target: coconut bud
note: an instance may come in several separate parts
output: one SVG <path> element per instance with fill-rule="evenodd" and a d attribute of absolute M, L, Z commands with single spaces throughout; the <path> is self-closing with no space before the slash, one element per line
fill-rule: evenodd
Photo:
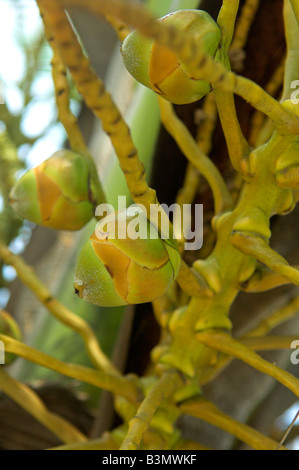
<path fill-rule="evenodd" d="M 159 44 L 151 39 L 144 37 L 136 29 L 126 37 L 122 44 L 121 50 L 124 63 L 129 72 L 135 79 L 167 100 L 175 104 L 185 104 L 195 102 L 210 92 L 210 85 L 207 81 L 201 80 L 196 80 L 189 78 L 184 67 L 174 52 L 168 48 Z M 221 33 L 217 24 L 207 12 L 200 10 L 180 10 L 169 14 L 157 20 L 175 27 L 184 33 L 193 35 L 194 41 L 202 45 L 203 51 L 210 56 L 214 57 L 221 39 Z"/>
<path fill-rule="evenodd" d="M 3 310 L 0 310 L 0 334 L 2 334 L 13 338 L 20 341 L 22 338 L 22 336 L 18 325 L 14 319 L 10 314 Z M 15 360 L 17 356 L 14 354 L 5 352 L 5 357 L 4 357 L 6 366 L 10 364 Z"/>
<path fill-rule="evenodd" d="M 161 239 L 155 226 L 149 222 L 144 211 L 136 206 L 114 212 L 103 218 L 97 225 L 96 229 L 79 254 L 75 271 L 75 292 L 84 300 L 95 305 L 106 306 L 116 306 L 150 302 L 163 295 L 177 275 L 180 267 L 180 257 L 175 240 Z"/>
<path fill-rule="evenodd" d="M 53 229 L 68 230 L 77 230 L 81 228 L 94 216 L 99 196 L 98 184 L 89 162 L 84 156 L 69 150 L 59 150 L 39 165 L 23 174 L 12 189 L 10 195 L 10 202 L 13 209 L 22 219 L 26 219 L 38 225 L 42 225 Z"/>

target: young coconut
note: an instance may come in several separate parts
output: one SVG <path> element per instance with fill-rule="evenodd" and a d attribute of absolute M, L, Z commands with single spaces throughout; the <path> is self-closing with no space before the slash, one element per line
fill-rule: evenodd
<path fill-rule="evenodd" d="M 171 239 L 161 239 L 155 226 L 149 222 L 144 211 L 137 206 L 109 214 L 98 223 L 95 231 L 91 236 L 79 254 L 75 271 L 75 278 L 74 285 L 76 294 L 85 301 L 99 306 L 117 306 L 150 302 L 163 295 L 177 276 L 181 260 L 176 241 Z"/>
<path fill-rule="evenodd" d="M 127 69 L 134 78 L 141 83 L 174 104 L 187 104 L 197 101 L 210 92 L 210 85 L 207 81 L 201 80 L 195 80 L 188 77 L 184 68 L 184 64 L 180 62 L 178 58 L 174 52 L 152 40 L 143 36 L 136 30 L 126 37 L 121 46 L 121 51 L 124 63 Z M 200 10 L 180 10 L 169 14 L 157 20 L 169 25 L 176 27 L 185 33 L 193 35 L 195 42 L 202 45 L 204 52 L 214 58 L 221 39 L 221 33 L 219 27 L 213 19 L 207 12 Z"/>
<path fill-rule="evenodd" d="M 100 202 L 101 195 L 98 181 L 89 162 L 84 156 L 69 150 L 59 150 L 50 157 L 36 167 L 25 172 L 12 188 L 10 195 L 10 204 L 19 217 L 30 221 L 36 224 L 59 230 L 77 230 L 83 227 L 95 214 L 95 208 Z"/>

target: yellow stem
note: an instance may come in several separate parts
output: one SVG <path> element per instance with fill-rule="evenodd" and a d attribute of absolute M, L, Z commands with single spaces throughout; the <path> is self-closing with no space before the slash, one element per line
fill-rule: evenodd
<path fill-rule="evenodd" d="M 78 39 L 71 26 L 65 12 L 57 0 L 37 0 L 41 12 L 43 16 L 43 20 L 45 27 L 51 30 L 53 35 L 54 39 L 58 44 L 61 56 L 71 75 L 77 89 L 84 99 L 87 105 L 101 121 L 104 130 L 110 138 L 126 180 L 132 198 L 136 203 L 143 204 L 149 213 L 149 205 L 157 203 L 156 192 L 147 185 L 144 164 L 139 160 L 138 152 L 133 142 L 129 128 L 122 116 L 118 108 L 105 88 L 103 81 L 99 79 L 91 67 L 88 59 L 84 54 Z"/>
<path fill-rule="evenodd" d="M 181 120 L 177 117 L 171 104 L 162 98 L 159 98 L 159 102 L 160 106 L 162 123 L 170 134 L 175 140 L 177 144 L 188 159 L 202 174 L 208 182 L 212 190 L 214 196 L 215 208 L 216 213 L 224 211 L 232 206 L 232 200 L 223 178 L 215 165 L 201 150 L 191 135 L 188 129 Z"/>
<path fill-rule="evenodd" d="M 271 271 L 267 268 L 259 267 L 249 279 L 244 282 L 240 285 L 240 289 L 245 292 L 251 293 L 264 292 L 275 288 L 281 286 L 292 283 L 287 279 L 283 276 L 277 272 Z M 299 269 L 299 266 L 294 266 L 295 269 Z"/>
<path fill-rule="evenodd" d="M 203 121 L 199 124 L 196 137 L 196 141 L 204 154 L 209 155 L 212 147 L 212 138 L 217 122 L 217 108 L 215 100 L 215 96 L 213 92 L 210 92 L 204 99 L 202 110 L 200 110 L 203 114 Z"/>
<path fill-rule="evenodd" d="M 259 136 L 262 131 L 265 120 L 265 115 L 259 111 L 255 111 L 252 118 L 251 122 L 250 131 L 249 142 L 252 147 L 255 147 L 258 141 Z M 274 73 L 270 80 L 264 89 L 272 96 L 276 96 L 275 95 L 279 90 L 283 82 L 284 73 L 285 69 L 285 58 L 283 58 Z"/>
<path fill-rule="evenodd" d="M 214 92 L 222 127 L 225 137 L 231 162 L 236 171 L 242 174 L 248 174 L 248 166 L 246 160 L 249 154 L 250 150 L 249 146 L 242 132 L 236 111 L 233 92 L 215 88 Z M 230 70 L 230 65 L 228 57 L 228 53 L 234 33 L 235 23 L 239 7 L 239 0 L 233 2 L 229 0 L 224 0 L 219 13 L 217 21 L 222 33 L 222 47 L 218 54 L 218 59 L 223 65 L 225 69 Z"/>
<path fill-rule="evenodd" d="M 299 10 L 298 1 L 284 0 L 283 14 L 284 20 L 285 37 L 287 46 L 287 53 L 285 71 L 283 93 L 282 100 L 290 99 L 293 92 L 292 82 L 298 80 L 299 74 L 299 63 L 298 65 L 299 57 L 298 45 L 299 37 Z M 295 82 L 296 86 L 299 82 Z"/>
<path fill-rule="evenodd" d="M 73 443 L 56 447 L 50 450 L 62 451 L 87 450 L 87 451 L 94 450 L 118 450 L 119 447 L 115 441 L 110 433 L 106 432 L 99 438 L 82 443 Z"/>
<path fill-rule="evenodd" d="M 139 160 L 138 152 L 134 145 L 129 128 L 112 99 L 110 95 L 105 89 L 104 83 L 98 78 L 91 68 L 89 61 L 84 55 L 80 44 L 72 28 L 64 11 L 59 5 L 57 1 L 51 0 L 37 0 L 43 19 L 46 29 L 48 28 L 52 33 L 55 40 L 59 44 L 61 57 L 71 73 L 74 82 L 78 90 L 85 99 L 86 103 L 101 121 L 104 129 L 110 138 L 113 145 L 133 200 L 137 203 L 143 205 L 150 215 L 150 204 L 158 204 L 156 192 L 147 185 L 144 164 Z"/>
<path fill-rule="evenodd" d="M 294 13 L 299 27 L 299 5 L 297 0 L 290 0 L 290 2 L 292 6 Z"/>
<path fill-rule="evenodd" d="M 247 41 L 249 31 L 251 26 L 253 22 L 257 11 L 260 4 L 260 0 L 247 0 L 243 6 L 239 17 L 236 24 L 234 35 L 231 45 L 231 50 L 242 49 L 245 45 Z"/>
<path fill-rule="evenodd" d="M 52 75 L 56 93 L 56 101 L 58 112 L 58 116 L 59 120 L 63 125 L 67 133 L 72 150 L 82 154 L 88 153 L 87 147 L 80 131 L 76 117 L 70 112 L 69 103 L 69 99 L 67 75 L 66 69 L 61 59 L 59 51 L 54 41 L 50 36 L 49 42 L 53 50 L 53 57 L 51 62 L 52 66 Z"/>
<path fill-rule="evenodd" d="M 0 389 L 26 411 L 40 422 L 63 442 L 66 443 L 83 442 L 87 441 L 87 437 L 85 436 L 70 423 L 63 418 L 49 411 L 36 393 L 26 385 L 22 384 L 8 375 L 0 365 Z"/>
<path fill-rule="evenodd" d="M 289 389 L 298 397 L 299 395 L 299 380 L 291 374 L 265 360 L 240 342 L 232 338 L 227 333 L 209 331 L 205 333 L 197 333 L 196 337 L 199 342 L 211 348 L 239 359 L 250 365 L 254 368 L 272 377 Z"/>
<path fill-rule="evenodd" d="M 280 133 L 284 135 L 291 135 L 299 133 L 299 120 L 293 112 L 287 109 L 264 91 L 262 87 L 248 79 L 226 70 L 223 64 L 214 62 L 213 58 L 205 54 L 202 47 L 194 41 L 192 36 L 182 33 L 177 29 L 156 21 L 148 11 L 139 4 L 134 2 L 117 0 L 103 0 L 96 2 L 89 0 L 61 0 L 60 4 L 66 7 L 75 6 L 88 9 L 96 14 L 113 15 L 136 28 L 144 35 L 173 50 L 184 63 L 189 74 L 194 79 L 203 79 L 209 81 L 214 88 L 240 95 L 254 107 L 263 112 L 272 119 Z"/>
<path fill-rule="evenodd" d="M 189 162 L 186 171 L 184 179 L 183 185 L 180 189 L 177 196 L 176 201 L 182 211 L 182 209 L 184 204 L 190 204 L 193 202 L 197 192 L 200 180 L 200 173 L 198 169 L 194 165 Z"/>
<path fill-rule="evenodd" d="M 213 297 L 214 294 L 207 284 L 205 280 L 192 269 L 182 260 L 181 263 L 180 274 L 177 279 L 177 281 L 180 286 L 186 293 L 192 297 Z"/>
<path fill-rule="evenodd" d="M 93 178 L 94 183 L 97 184 L 98 199 L 98 203 L 102 203 L 105 202 L 105 194 L 98 176 L 96 166 L 83 137 L 77 119 L 70 110 L 69 87 L 67 77 L 67 71 L 61 56 L 58 45 L 56 42 L 49 25 L 45 25 L 45 33 L 53 52 L 53 55 L 51 63 L 52 67 L 52 76 L 55 89 L 56 99 L 56 103 L 58 111 L 58 118 L 64 127 L 68 137 L 71 149 L 75 152 L 77 152 L 84 156 L 88 160 L 91 171 L 94 177 Z"/>
<path fill-rule="evenodd" d="M 165 329 L 169 321 L 172 312 L 175 307 L 175 305 L 167 294 L 166 294 L 161 297 L 157 299 L 152 302 L 153 311 L 156 319 L 161 328 L 160 343 L 161 341 L 161 336 L 163 341 L 163 336 L 167 334 Z"/>
<path fill-rule="evenodd" d="M 239 0 L 232 1 L 230 0 L 223 0 L 221 8 L 217 19 L 217 23 L 221 30 L 222 35 L 222 39 L 223 49 L 224 54 L 227 54 L 233 37 L 235 27 L 235 23 L 239 7 Z"/>
<path fill-rule="evenodd" d="M 214 91 L 220 119 L 223 131 L 225 136 L 231 162 L 235 170 L 241 174 L 248 174 L 248 158 L 250 151 L 249 145 L 244 136 L 240 126 L 236 111 L 233 92 L 215 88 Z"/>
<path fill-rule="evenodd" d="M 139 407 L 135 416 L 130 420 L 128 432 L 119 450 L 138 450 L 144 433 L 148 428 L 156 411 L 164 399 L 168 398 L 182 383 L 182 380 L 178 373 L 174 371 L 170 371 L 164 373 L 158 381 L 152 388 Z"/>
<path fill-rule="evenodd" d="M 275 336 L 259 337 L 247 336 L 240 339 L 240 342 L 251 350 L 258 351 L 276 350 L 283 349 L 290 349 L 292 342 L 298 340 L 298 335 L 296 336 Z"/>
<path fill-rule="evenodd" d="M 112 392 L 113 394 L 122 396 L 131 402 L 137 402 L 139 394 L 135 384 L 131 379 L 109 373 L 91 369 L 87 367 L 75 364 L 66 363 L 46 354 L 10 337 L 0 334 L 0 340 L 3 341 L 5 349 L 5 353 L 11 353 L 40 366 L 44 367 L 76 380 L 84 382 L 105 390 Z"/>
<path fill-rule="evenodd" d="M 202 109 L 198 111 L 203 115 L 203 121 L 198 126 L 196 137 L 196 141 L 200 149 L 205 155 L 209 155 L 212 145 L 212 137 L 217 121 L 217 108 L 215 102 L 215 98 L 213 93 L 210 93 L 205 97 Z M 202 177 L 200 172 L 196 166 L 192 163 L 188 162 L 183 185 L 179 191 L 176 198 L 177 210 L 182 211 L 184 204 L 192 204 L 199 189 L 199 185 Z M 183 252 L 184 244 L 185 239 L 184 239 L 182 227 L 180 218 L 174 217 L 174 233 L 180 233 L 180 237 L 177 237 L 181 252 Z M 178 226 L 176 226 L 175 221 L 179 219 Z"/>
<path fill-rule="evenodd" d="M 239 339 L 240 343 L 241 343 L 250 349 L 254 351 L 265 351 L 269 350 L 290 349 L 291 345 L 293 341 L 298 340 L 298 336 L 286 336 L 252 337 L 249 335 Z M 200 384 L 203 385 L 212 381 L 221 372 L 230 364 L 233 359 L 232 356 L 223 355 L 218 361 L 216 366 L 203 372 L 203 376 L 201 378 Z"/>
<path fill-rule="evenodd" d="M 297 315 L 299 311 L 299 295 L 289 302 L 284 306 L 268 316 L 268 317 L 264 319 L 254 328 L 246 335 L 246 339 L 248 337 L 258 337 L 263 336 L 267 334 L 277 326 L 287 321 Z"/>
<path fill-rule="evenodd" d="M 180 411 L 191 416 L 201 419 L 233 435 L 251 447 L 256 450 L 275 450 L 279 446 L 277 442 L 267 437 L 245 424 L 240 423 L 221 411 L 212 403 L 205 399 L 193 399 L 185 402 L 180 406 Z"/>
<path fill-rule="evenodd" d="M 132 29 L 126 24 L 112 16 L 106 16 L 106 19 L 114 29 L 118 37 L 121 42 L 131 33 Z"/>
<path fill-rule="evenodd" d="M 215 88 L 214 92 L 217 106 L 222 127 L 225 137 L 231 162 L 236 171 L 242 174 L 248 174 L 248 169 L 247 158 L 249 154 L 250 150 L 249 146 L 242 132 L 236 111 L 233 92 Z M 233 37 L 236 18 L 239 7 L 239 1 L 233 2 L 229 0 L 224 0 L 218 16 L 217 22 L 222 32 L 222 47 L 218 54 L 217 59 L 222 63 L 226 70 L 230 71 L 230 65 L 228 57 L 228 53 L 231 43 Z"/>
<path fill-rule="evenodd" d="M 255 148 L 257 148 L 263 145 L 269 141 L 275 130 L 275 127 L 272 120 L 266 117 L 265 121 L 257 137 L 255 144 Z"/>
<path fill-rule="evenodd" d="M 56 299 L 48 289 L 40 280 L 31 267 L 19 256 L 13 254 L 0 240 L 0 258 L 6 264 L 14 267 L 20 280 L 32 291 L 39 300 L 51 313 L 54 317 L 77 332 L 82 338 L 89 356 L 91 360 L 96 367 L 105 371 L 117 374 L 119 373 L 111 362 L 101 349 L 97 339 L 91 328 L 84 320 L 73 313 Z"/>

